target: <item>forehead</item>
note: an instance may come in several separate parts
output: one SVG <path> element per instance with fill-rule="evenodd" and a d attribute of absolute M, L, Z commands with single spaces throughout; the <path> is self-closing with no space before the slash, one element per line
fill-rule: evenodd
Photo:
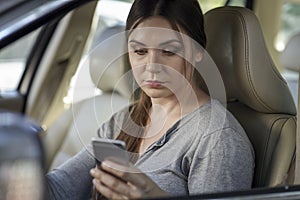
<path fill-rule="evenodd" d="M 162 17 L 160 17 L 154 16 L 156 17 L 151 17 L 144 20 L 140 23 L 138 25 L 131 33 L 129 36 L 129 41 L 133 41 L 132 40 L 140 42 L 144 44 L 151 45 L 156 45 L 162 43 L 163 43 L 168 40 L 177 40 L 179 41 L 181 36 L 179 32 L 174 30 L 170 22 L 166 19 Z"/>

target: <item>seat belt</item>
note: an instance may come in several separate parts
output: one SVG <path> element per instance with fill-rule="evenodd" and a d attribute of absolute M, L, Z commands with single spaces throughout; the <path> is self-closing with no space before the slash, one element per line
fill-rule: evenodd
<path fill-rule="evenodd" d="M 297 109 L 297 120 L 296 137 L 296 154 L 295 173 L 295 177 L 294 184 L 296 185 L 300 184 L 300 126 L 298 126 L 300 123 L 300 118 L 299 114 L 300 102 L 300 71 L 299 69 L 298 76 L 298 92 Z"/>

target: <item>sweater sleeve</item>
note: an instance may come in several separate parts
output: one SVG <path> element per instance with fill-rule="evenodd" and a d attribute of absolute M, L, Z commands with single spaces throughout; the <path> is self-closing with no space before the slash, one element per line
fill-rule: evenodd
<path fill-rule="evenodd" d="M 92 188 L 92 178 L 89 173 L 90 169 L 95 166 L 95 161 L 91 153 L 91 147 L 89 144 L 88 147 L 84 149 L 79 153 L 58 168 L 53 170 L 46 175 L 48 188 L 49 199 L 62 200 L 85 200 L 91 198 Z"/>
<path fill-rule="evenodd" d="M 92 178 L 89 173 L 90 169 L 96 166 L 91 143 L 82 149 L 83 150 L 60 166 L 52 171 L 46 175 L 47 186 L 50 199 L 61 200 L 83 200 L 91 198 L 92 190 Z M 124 113 L 126 110 L 125 108 L 123 111 L 115 113 L 108 121 L 102 124 L 98 130 L 98 136 L 102 138 L 112 138 L 116 137 L 119 133 L 122 125 L 122 121 L 124 118 Z"/>
<path fill-rule="evenodd" d="M 206 137 L 206 141 L 214 146 L 210 147 L 210 152 L 204 155 L 205 150 L 202 149 L 201 144 L 196 150 L 191 163 L 188 179 L 188 187 L 190 195 L 194 194 L 218 192 L 234 191 L 250 189 L 251 187 L 254 168 L 254 155 L 251 146 L 251 144 L 242 137 L 234 130 L 230 128 L 226 128 L 211 135 Z M 219 136 L 217 137 L 213 137 L 214 134 Z M 208 140 L 216 140 L 212 142 Z"/>

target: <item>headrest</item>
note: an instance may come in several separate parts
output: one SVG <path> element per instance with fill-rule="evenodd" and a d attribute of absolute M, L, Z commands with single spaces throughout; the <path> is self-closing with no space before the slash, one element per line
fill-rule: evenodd
<path fill-rule="evenodd" d="M 104 92 L 117 92 L 126 97 L 130 97 L 131 94 L 130 89 L 131 81 L 127 79 L 123 76 L 125 72 L 124 55 L 126 45 L 125 33 L 124 31 L 125 27 L 121 25 L 115 25 L 117 26 L 110 27 L 102 31 L 98 36 L 96 35 L 94 40 L 92 44 L 91 51 L 89 55 L 90 74 L 93 82 L 96 86 Z"/>
<path fill-rule="evenodd" d="M 300 32 L 292 37 L 291 38 L 288 42 L 280 57 L 281 67 L 295 71 L 299 72 L 300 62 L 299 54 L 300 46 Z"/>
<path fill-rule="evenodd" d="M 271 58 L 266 47 L 263 35 L 257 18 L 253 12 L 243 7 L 221 7 L 211 10 L 205 14 L 205 29 L 207 37 L 207 51 L 215 62 L 218 67 L 223 78 L 227 97 L 227 101 L 239 101 L 257 111 L 265 113 L 283 113 L 295 115 L 296 110 L 291 93 L 286 82 L 278 71 Z"/>

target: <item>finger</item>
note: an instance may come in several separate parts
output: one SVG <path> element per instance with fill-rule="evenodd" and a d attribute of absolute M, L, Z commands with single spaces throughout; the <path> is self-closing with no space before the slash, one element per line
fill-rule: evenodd
<path fill-rule="evenodd" d="M 141 173 L 141 171 L 139 170 L 132 164 L 131 163 L 127 166 L 114 162 L 110 160 L 106 160 L 101 163 L 101 167 L 102 169 L 115 175 L 121 175 L 124 173 L 122 172 L 137 173 Z"/>
<path fill-rule="evenodd" d="M 139 170 L 131 163 L 128 164 L 130 165 L 123 165 L 119 163 L 115 162 L 112 160 L 106 160 L 101 163 L 101 167 L 105 167 L 105 169 L 109 170 L 120 171 L 124 171 L 134 173 L 138 173 L 141 171 Z"/>
<path fill-rule="evenodd" d="M 93 179 L 93 183 L 98 192 L 99 192 L 104 196 L 107 198 L 112 199 L 127 199 L 125 200 L 130 199 L 125 196 L 117 193 L 109 188 L 99 181 L 95 179 Z"/>
<path fill-rule="evenodd" d="M 142 191 L 147 193 L 147 192 L 151 190 L 151 188 L 152 182 L 150 178 L 144 174 L 133 165 L 131 164 L 128 166 L 121 165 L 117 163 L 110 161 L 104 161 L 101 166 L 103 170 L 104 170 L 124 180 L 129 182 L 142 190 Z"/>
<path fill-rule="evenodd" d="M 135 198 L 140 198 L 142 194 L 140 191 L 133 187 L 127 184 L 127 182 L 125 182 L 119 178 L 115 177 L 115 176 L 108 173 L 99 169 L 93 169 L 92 171 L 91 169 L 91 174 L 94 178 L 98 180 L 111 190 L 119 194 L 121 194 L 127 196 L 127 197 L 137 199 Z"/>
<path fill-rule="evenodd" d="M 135 173 L 140 173 L 132 166 L 127 166 L 121 165 L 112 161 L 107 161 L 109 160 L 102 162 L 101 166 L 102 170 L 103 170 L 125 181 L 129 181 L 131 179 L 130 176 Z"/>

